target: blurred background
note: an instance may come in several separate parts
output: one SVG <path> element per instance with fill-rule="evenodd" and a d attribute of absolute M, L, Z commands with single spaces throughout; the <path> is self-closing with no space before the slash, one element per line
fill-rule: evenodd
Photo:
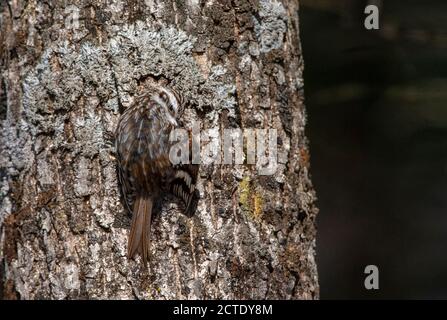
<path fill-rule="evenodd" d="M 305 62 L 305 92 L 308 115 L 307 135 L 310 139 L 312 176 L 319 200 L 317 254 L 322 299 L 347 298 L 363 299 L 376 298 L 409 298 L 414 299 L 447 298 L 447 41 L 447 1 L 387 0 L 383 1 L 343 0 L 300 0 L 300 30 Z M 367 4 L 377 4 L 380 10 L 380 30 L 370 32 L 364 28 L 364 10 Z M 364 267 L 370 264 L 377 265 L 380 272 L 380 290 L 366 290 L 364 286 Z"/>

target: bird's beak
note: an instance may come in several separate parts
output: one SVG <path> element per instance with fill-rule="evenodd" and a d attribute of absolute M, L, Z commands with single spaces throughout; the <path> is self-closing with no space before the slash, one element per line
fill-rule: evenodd
<path fill-rule="evenodd" d="M 169 115 L 168 120 L 168 121 L 172 126 L 177 127 L 178 125 L 177 121 L 173 116 Z"/>

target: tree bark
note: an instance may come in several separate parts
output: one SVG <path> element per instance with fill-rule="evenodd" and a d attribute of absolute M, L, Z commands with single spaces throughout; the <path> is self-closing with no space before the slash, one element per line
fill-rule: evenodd
<path fill-rule="evenodd" d="M 0 57 L 1 61 L 0 114 L 1 127 L 0 220 L 1 297 L 8 299 L 66 298 L 213 299 L 307 299 L 318 298 L 318 285 L 315 258 L 315 195 L 309 176 L 309 153 L 304 131 L 306 116 L 303 101 L 303 65 L 298 26 L 298 1 L 288 0 L 179 1 L 91 0 L 66 1 L 8 0 L 0 3 Z M 152 81 L 164 82 L 180 90 L 188 102 L 184 123 L 200 120 L 202 133 L 206 129 L 211 135 L 222 133 L 225 128 L 272 128 L 277 130 L 278 166 L 274 175 L 261 175 L 254 165 L 201 164 L 199 190 L 201 197 L 197 211 L 192 218 L 185 217 L 179 205 L 166 196 L 152 226 L 150 263 L 146 271 L 139 260 L 127 260 L 126 253 L 130 219 L 119 196 L 113 136 L 120 113 L 132 102 L 133 97 Z"/>

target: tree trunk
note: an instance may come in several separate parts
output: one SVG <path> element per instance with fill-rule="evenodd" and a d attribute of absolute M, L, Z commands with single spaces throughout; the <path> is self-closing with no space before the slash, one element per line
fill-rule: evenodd
<path fill-rule="evenodd" d="M 304 129 L 306 118 L 303 102 L 303 65 L 298 26 L 298 1 L 288 0 L 179 1 L 91 0 L 66 1 L 8 0 L 0 3 L 0 57 L 1 61 L 0 114 L 1 125 L 0 220 L 1 297 L 9 299 L 64 298 L 216 299 L 231 298 L 238 299 L 319 298 L 315 258 L 315 195 L 309 176 L 309 154 Z M 130 216 L 125 210 L 119 194 L 113 137 L 119 115 L 152 80 L 166 83 L 180 90 L 188 102 L 184 123 L 200 120 L 200 130 L 215 138 L 227 128 L 252 129 L 276 129 L 278 165 L 273 174 L 260 174 L 259 166 L 246 164 L 226 165 L 214 162 L 201 164 L 199 184 L 200 202 L 193 218 L 186 217 L 177 203 L 166 196 L 152 226 L 150 263 L 146 271 L 139 258 L 128 260 L 126 255 Z"/>

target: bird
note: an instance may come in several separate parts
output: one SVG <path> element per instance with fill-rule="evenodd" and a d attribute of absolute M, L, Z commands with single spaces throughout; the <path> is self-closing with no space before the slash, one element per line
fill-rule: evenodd
<path fill-rule="evenodd" d="M 117 157 L 118 177 L 121 192 L 127 209 L 132 215 L 131 227 L 128 242 L 127 255 L 128 259 L 133 258 L 137 253 L 141 254 L 143 263 L 146 267 L 148 262 L 152 219 L 154 204 L 162 198 L 165 193 L 170 193 L 182 200 L 185 205 L 185 214 L 190 218 L 193 214 L 197 207 L 198 193 L 196 186 L 199 165 L 190 163 L 172 164 L 169 157 L 169 152 L 172 145 L 170 138 L 171 131 L 180 127 L 180 118 L 183 113 L 185 105 L 181 94 L 174 89 L 161 85 L 151 85 L 135 98 L 133 103 L 120 116 L 115 134 L 115 145 Z"/>

